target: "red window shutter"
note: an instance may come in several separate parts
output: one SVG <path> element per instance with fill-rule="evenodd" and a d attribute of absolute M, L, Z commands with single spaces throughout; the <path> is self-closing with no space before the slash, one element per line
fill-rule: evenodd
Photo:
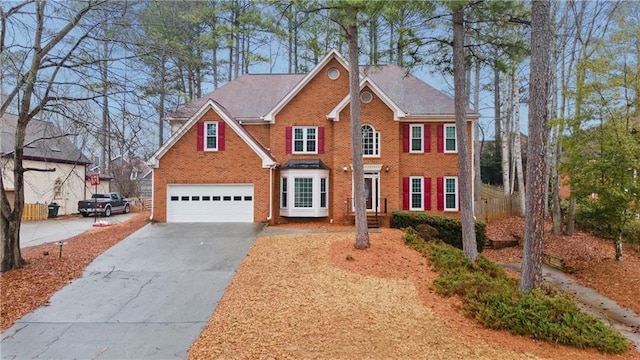
<path fill-rule="evenodd" d="M 427 153 L 431 151 L 431 127 L 429 124 L 425 124 L 424 127 L 424 152 Z"/>
<path fill-rule="evenodd" d="M 218 122 L 218 151 L 224 151 L 225 149 L 225 123 L 221 121 L 222 122 Z"/>
<path fill-rule="evenodd" d="M 403 180 L 402 184 L 403 194 L 403 210 L 409 210 L 409 197 L 410 199 L 409 190 L 409 185 L 410 181 L 409 177 L 404 177 Z"/>
<path fill-rule="evenodd" d="M 437 206 L 440 211 L 444 210 L 444 178 L 442 177 L 438 177 L 437 180 Z"/>
<path fill-rule="evenodd" d="M 318 130 L 318 153 L 320 154 L 324 154 L 324 147 L 325 135 L 325 131 L 324 127 L 319 127 Z"/>
<path fill-rule="evenodd" d="M 286 127 L 286 152 L 287 154 L 291 154 L 292 152 L 292 127 Z"/>
<path fill-rule="evenodd" d="M 204 149 L 204 123 L 200 122 L 198 123 L 197 124 L 197 151 L 203 151 Z"/>
<path fill-rule="evenodd" d="M 409 139 L 410 132 L 410 128 L 409 124 L 403 124 L 402 127 L 402 131 L 403 151 L 404 153 L 408 153 L 410 148 L 410 137 Z"/>
<path fill-rule="evenodd" d="M 431 178 L 425 176 L 424 181 L 424 210 L 431 210 Z"/>
<path fill-rule="evenodd" d="M 437 152 L 440 153 L 444 152 L 444 125 L 438 125 L 437 128 Z"/>

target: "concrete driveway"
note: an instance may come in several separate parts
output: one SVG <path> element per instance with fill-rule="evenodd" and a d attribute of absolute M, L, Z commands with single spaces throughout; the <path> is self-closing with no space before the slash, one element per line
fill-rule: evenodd
<path fill-rule="evenodd" d="M 261 224 L 149 224 L 104 253 L 87 267 L 82 277 L 72 282 L 54 295 L 49 304 L 25 316 L 2 334 L 1 351 L 2 359 L 185 359 L 190 346 L 200 334 L 240 264 L 262 229 Z"/>
<path fill-rule="evenodd" d="M 83 218 L 79 215 L 72 217 L 63 217 L 43 220 L 41 221 L 25 221 L 21 223 L 20 240 L 20 247 L 24 248 L 50 242 L 54 242 L 70 238 L 93 228 L 94 217 Z M 109 217 L 98 217 L 96 221 L 106 221 L 113 224 L 127 221 L 135 215 L 133 212 L 128 214 L 120 214 Z"/>

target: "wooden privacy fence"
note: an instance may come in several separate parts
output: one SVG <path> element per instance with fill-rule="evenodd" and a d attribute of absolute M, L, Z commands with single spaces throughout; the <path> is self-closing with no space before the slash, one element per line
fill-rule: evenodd
<path fill-rule="evenodd" d="M 523 215 L 520 209 L 520 198 L 518 193 L 510 195 L 504 195 L 499 197 L 479 200 L 474 202 L 475 215 L 477 220 L 488 222 L 497 218 L 509 216 L 523 216 Z"/>
<path fill-rule="evenodd" d="M 48 204 L 24 204 L 24 210 L 22 216 L 22 221 L 37 221 L 44 220 L 48 218 Z"/>

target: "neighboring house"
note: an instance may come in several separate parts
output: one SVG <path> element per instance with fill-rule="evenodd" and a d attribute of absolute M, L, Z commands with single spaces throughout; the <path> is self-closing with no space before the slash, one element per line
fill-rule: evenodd
<path fill-rule="evenodd" d="M 279 74 L 245 75 L 180 109 L 168 118 L 173 134 L 148 162 L 154 167 L 153 184 L 153 219 L 162 222 L 266 222 L 317 221 L 343 223 L 353 223 L 353 181 L 350 128 L 348 63 L 340 54 L 332 50 L 309 74 Z M 367 208 L 370 214 L 379 214 L 384 226 L 388 224 L 392 210 L 424 211 L 440 215 L 459 216 L 457 148 L 453 99 L 395 66 L 360 67 L 360 98 L 362 106 L 362 132 Z M 471 139 L 471 123 L 479 116 L 469 110 L 467 130 Z"/>
<path fill-rule="evenodd" d="M 77 202 L 85 197 L 85 177 L 86 167 L 90 162 L 59 128 L 52 123 L 33 119 L 28 124 L 25 141 L 23 167 L 34 169 L 50 169 L 54 171 L 27 171 L 24 175 L 24 182 L 25 204 L 46 203 L 56 202 L 60 207 L 58 211 L 59 215 L 77 213 Z M 5 187 L 11 204 L 14 200 L 13 155 L 15 144 L 15 130 L 17 122 L 17 115 L 5 114 L 0 120 L 0 147 L 2 174 Z"/>

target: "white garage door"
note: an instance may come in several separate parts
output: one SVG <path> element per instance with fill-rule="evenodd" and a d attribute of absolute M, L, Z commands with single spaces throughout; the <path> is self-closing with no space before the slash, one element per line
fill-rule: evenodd
<path fill-rule="evenodd" d="M 254 222 L 254 200 L 252 184 L 222 184 L 220 185 L 168 185 L 167 192 L 167 222 Z"/>

